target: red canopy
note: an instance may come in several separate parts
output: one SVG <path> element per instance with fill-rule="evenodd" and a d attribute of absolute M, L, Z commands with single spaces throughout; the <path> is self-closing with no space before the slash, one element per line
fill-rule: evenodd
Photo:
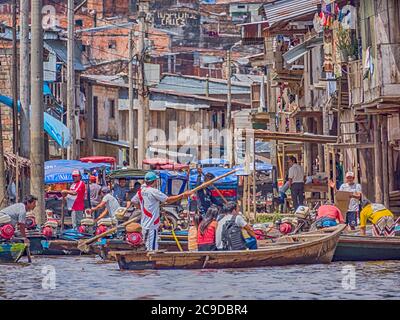
<path fill-rule="evenodd" d="M 150 159 L 145 159 L 143 160 L 143 164 L 158 166 L 166 165 L 171 164 L 171 165 L 175 163 L 174 161 L 166 159 L 160 158 L 148 158 Z"/>
<path fill-rule="evenodd" d="M 87 163 L 109 163 L 114 164 L 116 163 L 116 159 L 114 157 L 102 156 L 88 156 L 90 157 L 85 157 L 80 159 L 80 161 Z"/>
<path fill-rule="evenodd" d="M 190 165 L 184 164 L 172 163 L 174 164 L 168 164 L 160 166 L 161 169 L 166 170 L 179 170 L 188 169 Z"/>

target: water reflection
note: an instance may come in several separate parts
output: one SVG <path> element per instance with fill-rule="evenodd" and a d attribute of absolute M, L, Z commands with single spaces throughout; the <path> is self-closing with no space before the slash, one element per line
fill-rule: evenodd
<path fill-rule="evenodd" d="M 116 263 L 105 263 L 93 257 L 35 257 L 34 264 L 0 265 L 0 299 L 237 299 L 241 300 L 249 299 L 400 299 L 400 261 L 343 263 L 343 262 L 321 265 L 293 266 L 247 269 L 207 270 L 119 271 Z M 342 289 L 342 266 L 353 265 L 356 271 L 356 290 L 346 290 Z M 54 266 L 56 277 L 56 290 L 47 290 L 42 287 L 44 276 L 43 267 Z"/>

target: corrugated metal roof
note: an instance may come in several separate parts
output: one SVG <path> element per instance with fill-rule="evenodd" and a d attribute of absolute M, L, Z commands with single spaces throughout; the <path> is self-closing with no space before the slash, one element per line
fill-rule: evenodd
<path fill-rule="evenodd" d="M 290 64 L 294 62 L 306 54 L 306 52 L 316 46 L 324 44 L 323 43 L 323 37 L 321 36 L 316 36 L 312 38 L 307 40 L 300 44 L 294 47 L 282 55 L 287 64 L 288 63 Z"/>
<path fill-rule="evenodd" d="M 294 18 L 305 14 L 309 14 L 315 11 L 316 12 L 319 4 L 321 4 L 321 0 L 279 0 L 272 3 L 268 3 L 263 6 L 264 13 L 266 20 L 270 26 L 275 23 L 285 20 L 289 20 Z"/>
<path fill-rule="evenodd" d="M 44 47 L 48 50 L 52 50 L 62 62 L 66 63 L 68 62 L 67 49 L 66 41 L 60 40 L 45 40 L 44 43 Z M 85 69 L 80 59 L 82 52 L 77 45 L 75 45 L 74 64 L 74 69 L 78 71 L 84 71 Z"/>
<path fill-rule="evenodd" d="M 167 75 L 162 78 L 160 83 L 156 87 L 157 89 L 166 90 L 172 90 L 176 92 L 194 94 L 204 95 L 206 91 L 207 81 L 204 79 L 199 79 L 192 77 L 185 77 L 179 76 Z M 225 83 L 217 82 L 211 80 L 208 82 L 209 90 L 209 94 L 213 95 L 217 94 L 221 94 L 225 95 L 228 94 L 228 90 L 226 82 Z M 234 94 L 250 94 L 250 88 L 248 87 L 236 85 L 232 84 L 231 93 Z"/>

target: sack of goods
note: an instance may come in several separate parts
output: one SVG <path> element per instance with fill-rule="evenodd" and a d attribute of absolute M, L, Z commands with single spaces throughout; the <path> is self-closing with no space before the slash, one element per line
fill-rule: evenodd
<path fill-rule="evenodd" d="M 107 226 L 107 227 L 115 225 L 114 224 L 114 220 L 111 218 L 102 218 L 104 219 L 100 219 L 97 224 L 99 225 L 97 226 Z"/>
<path fill-rule="evenodd" d="M 128 233 L 126 236 L 126 240 L 128 243 L 129 244 L 136 247 L 142 245 L 143 240 L 142 238 L 142 234 L 137 232 L 131 232 L 133 233 Z"/>
<path fill-rule="evenodd" d="M 135 233 L 140 233 L 142 232 L 142 228 L 140 224 L 138 223 L 133 222 L 133 223 L 128 224 L 125 228 L 125 229 L 127 233 L 132 233 L 137 232 Z"/>
<path fill-rule="evenodd" d="M 127 209 L 123 207 L 119 207 L 115 212 L 115 218 L 119 221 L 123 221 L 126 216 L 125 216 Z"/>

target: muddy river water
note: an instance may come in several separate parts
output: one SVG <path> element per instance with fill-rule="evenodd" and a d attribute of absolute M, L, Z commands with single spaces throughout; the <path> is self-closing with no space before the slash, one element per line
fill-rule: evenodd
<path fill-rule="evenodd" d="M 0 299 L 240 299 L 400 299 L 400 261 L 359 262 L 353 263 L 336 262 L 328 265 L 314 265 L 259 268 L 255 269 L 199 270 L 133 271 L 120 271 L 116 263 L 104 263 L 98 258 L 81 256 L 51 257 L 34 257 L 33 264 L 9 265 L 0 265 Z"/>

